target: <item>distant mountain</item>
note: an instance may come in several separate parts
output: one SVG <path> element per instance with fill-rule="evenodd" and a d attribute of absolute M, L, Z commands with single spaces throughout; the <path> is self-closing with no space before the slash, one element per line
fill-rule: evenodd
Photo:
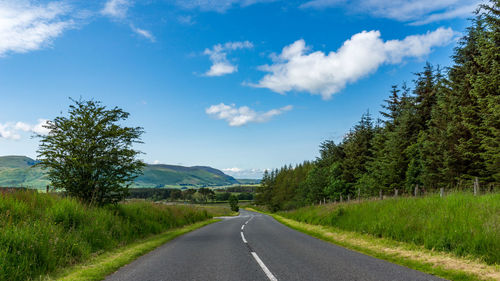
<path fill-rule="evenodd" d="M 0 159 L 0 169 L 5 168 L 24 168 L 28 166 L 32 166 L 32 165 L 36 164 L 36 161 L 28 157 L 24 156 L 1 156 Z"/>
<path fill-rule="evenodd" d="M 29 187 L 41 189 L 46 187 L 50 182 L 43 170 L 39 167 L 31 167 L 38 162 L 28 157 L 22 156 L 2 156 L 0 159 L 0 187 Z"/>
<path fill-rule="evenodd" d="M 132 187 L 180 187 L 184 186 L 189 187 L 220 186 L 240 184 L 237 180 L 219 170 L 210 167 L 202 166 L 187 167 L 174 165 L 166 165 L 161 164 L 157 165 L 147 165 L 144 170 L 144 173 L 136 179 Z M 47 176 L 41 168 L 37 167 L 31 167 L 38 162 L 28 157 L 22 156 L 0 156 L 0 187 L 16 187 L 21 186 L 42 189 L 46 187 L 50 183 Z"/>
<path fill-rule="evenodd" d="M 140 187 L 155 186 L 159 187 L 172 185 L 179 186 L 218 186 L 240 184 L 237 180 L 230 176 L 225 174 L 221 171 L 210 167 L 201 166 L 186 167 L 182 166 L 158 164 L 159 165 L 147 165 L 144 170 L 144 173 L 135 180 L 135 184 Z"/>

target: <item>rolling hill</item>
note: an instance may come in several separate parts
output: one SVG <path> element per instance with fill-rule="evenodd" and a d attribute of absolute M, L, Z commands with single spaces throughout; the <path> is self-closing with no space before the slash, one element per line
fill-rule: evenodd
<path fill-rule="evenodd" d="M 239 184 L 237 180 L 219 170 L 210 167 L 202 166 L 185 167 L 183 166 L 158 164 L 159 165 L 147 165 L 144 170 L 144 173 L 136 179 L 132 187 L 184 187 L 221 186 Z M 42 189 L 46 187 L 50 182 L 42 169 L 38 167 L 32 167 L 36 164 L 36 160 L 23 156 L 0 156 L 0 187 L 28 187 Z"/>

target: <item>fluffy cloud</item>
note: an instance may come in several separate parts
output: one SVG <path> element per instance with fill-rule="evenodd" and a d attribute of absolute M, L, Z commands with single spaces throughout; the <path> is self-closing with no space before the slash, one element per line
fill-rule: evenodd
<path fill-rule="evenodd" d="M 247 40 L 242 42 L 228 42 L 224 44 L 218 44 L 212 47 L 212 49 L 205 49 L 204 54 L 209 56 L 210 60 L 212 61 L 212 65 L 210 69 L 204 74 L 207 76 L 220 76 L 232 73 L 237 71 L 237 66 L 230 63 L 227 58 L 227 53 L 235 50 L 252 48 L 253 44 Z"/>
<path fill-rule="evenodd" d="M 21 138 L 21 136 L 13 129 L 9 123 L 5 124 L 0 123 L 0 139 L 17 140 Z"/>
<path fill-rule="evenodd" d="M 455 34 L 451 28 L 438 28 L 437 30 L 421 35 L 415 35 L 409 36 L 402 40 L 395 40 L 383 41 L 380 37 L 380 31 L 365 31 L 355 34 L 340 47 L 337 51 L 326 54 L 320 51 L 310 52 L 304 40 L 299 40 L 288 46 L 284 47 L 281 54 L 275 58 L 274 64 L 261 66 L 260 70 L 268 72 L 257 84 L 249 84 L 255 87 L 267 88 L 282 94 L 292 90 L 308 92 L 312 94 L 318 94 L 327 99 L 344 88 L 347 83 L 352 83 L 365 76 L 376 71 L 379 66 L 385 63 L 390 64 L 400 63 L 406 57 L 421 57 L 430 53 L 432 47 L 446 45 L 452 40 Z"/>
<path fill-rule="evenodd" d="M 151 42 L 155 42 L 156 40 L 152 33 L 150 31 L 138 28 L 132 25 L 130 25 L 132 31 L 141 36 L 151 41 Z"/>
<path fill-rule="evenodd" d="M 128 10 L 132 3 L 130 0 L 108 0 L 105 4 L 103 9 L 101 10 L 101 14 L 102 14 L 106 16 L 117 18 L 125 18 Z"/>
<path fill-rule="evenodd" d="M 253 110 L 246 106 L 244 106 L 237 108 L 234 104 L 228 105 L 223 104 L 225 103 L 221 103 L 217 105 L 213 105 L 206 109 L 206 113 L 214 118 L 227 121 L 229 125 L 235 127 L 242 126 L 249 123 L 261 123 L 269 121 L 273 117 L 281 114 L 292 109 L 292 106 L 290 105 L 277 109 L 273 109 L 266 112 L 257 112 Z"/>
<path fill-rule="evenodd" d="M 46 124 L 48 120 L 44 119 L 38 119 L 38 123 L 33 125 L 27 123 L 21 122 L 17 122 L 15 123 L 11 122 L 3 123 L 5 124 L 0 123 L 0 138 L 12 140 L 18 140 L 21 138 L 20 131 L 33 133 L 41 135 L 47 135 L 50 131 L 42 126 Z"/>
<path fill-rule="evenodd" d="M 222 169 L 223 172 L 236 178 L 262 178 L 263 173 L 267 169 L 260 169 L 256 168 L 252 169 L 244 169 L 236 167 L 231 167 L 233 168 L 228 168 Z"/>
<path fill-rule="evenodd" d="M 481 0 L 442 0 L 438 1 L 432 0 L 394 0 L 390 1 L 384 0 L 356 0 L 352 1 L 334 0 L 312 0 L 301 5 L 302 8 L 312 8 L 343 7 L 361 13 L 368 13 L 374 16 L 379 17 L 387 18 L 419 25 L 450 18 L 465 17 L 470 16 Z"/>
<path fill-rule="evenodd" d="M 228 168 L 222 169 L 222 171 L 230 173 L 238 173 L 242 171 L 243 171 L 243 169 L 236 167 L 232 167 L 234 168 Z"/>
<path fill-rule="evenodd" d="M 53 39 L 59 36 L 66 30 L 72 27 L 74 24 L 73 20 L 68 17 L 69 12 L 71 11 L 70 7 L 60 2 L 50 2 L 46 4 L 40 4 L 30 1 L 0 1 L 0 56 L 3 56 L 10 52 L 23 53 L 39 49 L 50 44 Z"/>
<path fill-rule="evenodd" d="M 272 2 L 276 0 L 199 0 L 195 1 L 191 0 L 177 0 L 176 2 L 178 6 L 187 9 L 198 9 L 202 11 L 214 11 L 222 13 L 233 7 L 246 7 L 255 4 L 259 3 Z"/>

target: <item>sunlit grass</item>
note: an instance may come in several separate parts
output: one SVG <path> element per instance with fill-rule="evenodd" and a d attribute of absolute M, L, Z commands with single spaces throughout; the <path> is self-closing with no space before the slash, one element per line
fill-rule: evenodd
<path fill-rule="evenodd" d="M 458 256 L 472 256 L 490 264 L 500 264 L 500 194 L 489 194 L 480 196 L 464 193 L 455 193 L 442 198 L 438 196 L 432 196 L 417 198 L 403 198 L 369 201 L 358 203 L 331 204 L 318 206 L 310 206 L 287 212 L 280 212 L 279 215 L 295 220 L 312 224 L 330 226 L 345 230 L 368 234 L 423 246 L 428 249 L 450 252 Z"/>
<path fill-rule="evenodd" d="M 32 192 L 15 192 L 17 193 L 0 195 L 0 280 L 25 280 L 36 279 L 59 268 L 83 262 L 96 255 L 152 235 L 161 233 L 167 230 L 208 219 L 215 215 L 219 215 L 217 210 L 208 211 L 204 208 L 185 205 L 170 206 L 141 201 L 133 202 L 100 208 L 86 206 L 74 199 L 68 198 L 61 198 L 55 195 Z"/>

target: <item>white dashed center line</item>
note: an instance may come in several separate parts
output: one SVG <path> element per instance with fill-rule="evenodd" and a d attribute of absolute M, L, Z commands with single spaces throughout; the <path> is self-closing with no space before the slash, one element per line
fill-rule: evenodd
<path fill-rule="evenodd" d="M 244 243 L 248 243 L 244 236 L 243 232 L 239 232 L 241 233 L 241 237 Z"/>
<path fill-rule="evenodd" d="M 244 228 L 253 217 L 253 216 L 242 225 L 240 234 L 243 241 L 248 246 L 250 250 L 252 255 L 257 262 L 268 278 L 269 280 L 274 281 L 278 281 L 278 280 L 271 272 L 259 257 L 252 249 L 249 245 L 243 233 Z"/>
<path fill-rule="evenodd" d="M 266 266 L 255 252 L 251 252 L 252 255 L 266 275 L 269 279 L 269 280 L 274 281 L 278 281 L 276 277 L 274 276 Z"/>

